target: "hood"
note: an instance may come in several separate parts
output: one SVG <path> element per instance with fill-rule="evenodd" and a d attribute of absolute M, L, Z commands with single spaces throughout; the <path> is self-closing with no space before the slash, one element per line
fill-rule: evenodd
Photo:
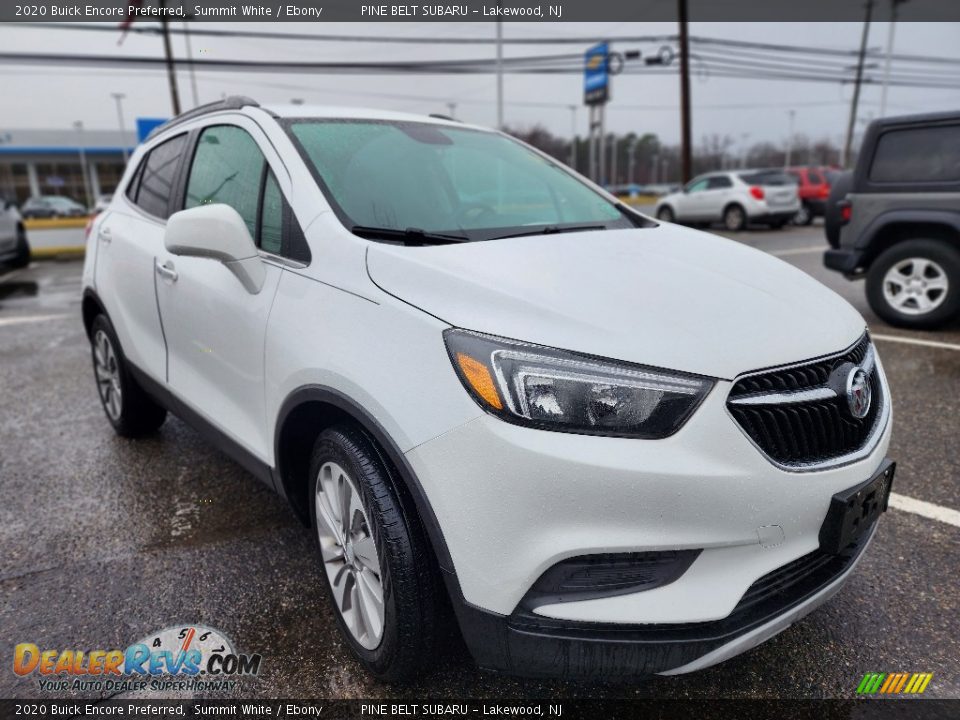
<path fill-rule="evenodd" d="M 383 290 L 457 327 L 568 350 L 659 367 L 730 379 L 743 372 L 798 361 L 846 349 L 860 337 L 866 325 L 861 316 L 843 299 L 805 273 L 765 253 L 724 238 L 671 225 L 653 228 L 557 234 L 427 247 L 370 244 L 367 259 L 369 277 Z"/>

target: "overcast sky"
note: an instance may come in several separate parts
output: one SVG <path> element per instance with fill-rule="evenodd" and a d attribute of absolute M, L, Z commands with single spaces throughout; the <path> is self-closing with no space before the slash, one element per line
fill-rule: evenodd
<path fill-rule="evenodd" d="M 256 74 L 248 77 L 234 73 L 197 72 L 200 103 L 217 99 L 223 94 L 248 94 L 264 104 L 302 98 L 308 103 L 377 107 L 418 113 L 449 112 L 447 102 L 455 102 L 458 118 L 486 125 L 496 124 L 495 75 L 416 75 L 364 76 Z M 79 119 L 89 128 L 116 128 L 118 117 L 110 92 L 126 93 L 124 111 L 130 128 L 135 117 L 168 117 L 171 105 L 163 71 L 100 70 L 0 65 L 0 131 L 24 127 L 66 128 Z M 729 135 L 741 143 L 786 138 L 789 110 L 795 110 L 795 130 L 816 139 L 828 137 L 838 142 L 845 129 L 852 88 L 848 85 L 710 77 L 709 72 L 693 75 L 694 141 L 707 134 Z M 194 37 L 193 56 L 229 59 L 318 60 L 382 60 L 492 57 L 494 45 L 409 45 Z M 505 122 L 513 126 L 540 124 L 569 137 L 572 117 L 568 105 L 581 105 L 576 115 L 578 133 L 585 133 L 586 117 L 580 76 L 505 76 Z M 656 133 L 668 143 L 679 138 L 678 76 L 635 76 L 616 77 L 608 113 L 608 130 Z M 116 55 L 158 55 L 163 51 L 158 36 L 131 34 L 118 46 L 119 34 L 26 28 L 0 24 L 0 48 L 7 52 L 68 52 Z M 837 23 L 692 23 L 691 35 L 846 49 L 858 48 L 862 25 Z M 204 27 L 328 34 L 494 36 L 493 23 L 262 23 L 204 23 Z M 504 23 L 504 37 L 539 37 L 673 34 L 677 25 L 665 23 Z M 901 23 L 897 26 L 895 51 L 960 58 L 960 24 Z M 960 90 L 892 87 L 888 102 L 888 115 L 960 108 Z M 578 45 L 507 46 L 505 56 L 582 52 Z M 861 117 L 867 119 L 879 111 L 880 87 L 868 86 L 861 96 Z M 872 24 L 868 45 L 879 50 L 885 47 L 888 24 Z M 181 99 L 185 108 L 193 105 L 188 72 L 179 71 Z M 175 55 L 186 56 L 183 36 L 174 36 Z M 656 51 L 657 45 L 639 45 L 644 53 Z"/>

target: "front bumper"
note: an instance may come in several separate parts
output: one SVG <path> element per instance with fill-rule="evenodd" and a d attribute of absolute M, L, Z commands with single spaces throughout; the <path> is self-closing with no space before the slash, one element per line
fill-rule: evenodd
<path fill-rule="evenodd" d="M 625 673 L 674 671 L 758 631 L 764 624 L 795 615 L 828 587 L 801 593 L 795 605 L 781 607 L 743 624 L 729 621 L 758 580 L 818 550 L 820 530 L 834 494 L 863 483 L 881 465 L 888 448 L 891 424 L 888 415 L 873 451 L 853 463 L 807 472 L 792 472 L 775 467 L 754 446 L 726 411 L 730 382 L 720 381 L 680 432 L 659 441 L 577 435 L 523 428 L 483 415 L 410 450 L 405 456 L 431 503 L 456 573 L 454 598 L 464 635 L 479 665 L 516 673 L 557 675 L 557 663 L 534 664 L 536 652 L 569 657 L 567 673 L 582 677 L 594 660 L 609 673 L 616 658 Z M 669 550 L 701 550 L 689 568 L 673 582 L 649 590 L 525 607 L 521 601 L 545 571 L 568 558 L 601 553 L 661 552 Z M 607 646 L 619 649 L 606 656 L 595 649 Z M 687 640 L 670 634 L 686 626 Z M 833 583 L 845 576 L 843 568 L 828 579 Z M 653 646 L 642 638 L 657 637 Z"/>

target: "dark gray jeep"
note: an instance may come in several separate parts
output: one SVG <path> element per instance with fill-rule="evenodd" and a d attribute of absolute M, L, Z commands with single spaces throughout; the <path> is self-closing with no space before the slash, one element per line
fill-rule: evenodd
<path fill-rule="evenodd" d="M 835 182 L 826 210 L 825 229 L 831 248 L 825 253 L 824 264 L 851 279 L 866 277 L 867 300 L 876 314 L 891 324 L 910 328 L 934 328 L 960 315 L 960 112 L 952 112 L 887 118 L 874 121 L 867 130 L 855 169 Z"/>

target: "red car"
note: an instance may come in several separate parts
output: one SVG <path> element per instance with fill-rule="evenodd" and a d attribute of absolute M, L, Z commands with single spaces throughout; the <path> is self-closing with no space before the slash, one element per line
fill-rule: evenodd
<path fill-rule="evenodd" d="M 792 167 L 787 170 L 788 174 L 796 178 L 798 183 L 798 194 L 801 201 L 801 207 L 793 219 L 793 223 L 797 225 L 809 225 L 815 217 L 824 215 L 827 200 L 830 194 L 829 168 L 813 167 Z"/>

